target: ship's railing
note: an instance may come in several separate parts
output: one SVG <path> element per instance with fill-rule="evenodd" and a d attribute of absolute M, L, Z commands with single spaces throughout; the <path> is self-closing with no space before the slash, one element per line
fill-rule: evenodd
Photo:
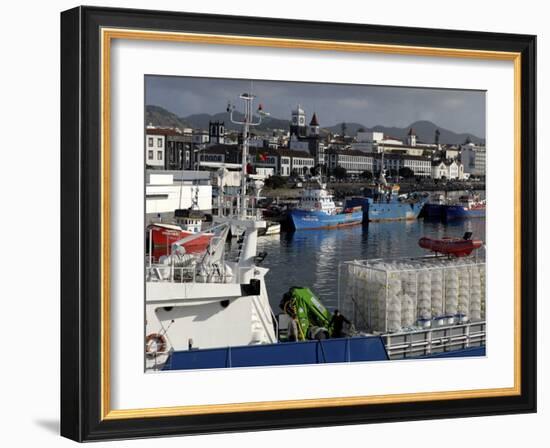
<path fill-rule="evenodd" d="M 225 263 L 220 263 L 206 268 L 202 268 L 196 264 L 189 266 L 179 266 L 160 264 L 152 264 L 146 266 L 146 282 L 192 283 L 234 283 L 246 277 L 246 274 L 254 268 L 249 266 L 240 267 L 236 266 L 226 270 Z"/>
<path fill-rule="evenodd" d="M 222 208 L 222 215 L 227 218 L 243 219 L 258 220 L 262 220 L 262 212 L 260 208 L 250 207 L 245 209 L 245 216 L 241 216 L 241 212 L 239 208 Z"/>
<path fill-rule="evenodd" d="M 486 324 L 484 321 L 476 322 L 424 329 L 384 334 L 382 335 L 388 355 L 389 359 L 397 359 L 410 358 L 449 352 L 455 350 L 486 346 Z"/>

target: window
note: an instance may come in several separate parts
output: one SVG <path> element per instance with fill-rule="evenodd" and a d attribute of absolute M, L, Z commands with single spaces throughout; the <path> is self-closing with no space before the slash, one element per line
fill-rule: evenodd
<path fill-rule="evenodd" d="M 157 147 L 162 147 L 162 138 L 157 138 Z"/>
<path fill-rule="evenodd" d="M 163 159 L 162 155 L 163 157 L 162 151 L 157 151 L 157 160 L 161 160 Z"/>
<path fill-rule="evenodd" d="M 153 152 L 154 151 L 150 150 L 148 152 L 148 158 L 149 160 L 153 160 Z"/>
<path fill-rule="evenodd" d="M 148 146 L 151 147 L 153 146 L 153 137 L 149 137 L 148 140 Z"/>

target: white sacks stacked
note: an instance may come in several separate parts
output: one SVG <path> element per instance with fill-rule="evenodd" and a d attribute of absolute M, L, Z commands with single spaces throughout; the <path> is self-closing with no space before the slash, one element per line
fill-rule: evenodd
<path fill-rule="evenodd" d="M 432 278 L 431 271 L 427 269 L 424 269 L 419 272 L 418 277 L 418 291 L 417 314 L 420 319 L 432 319 Z"/>
<path fill-rule="evenodd" d="M 481 276 L 480 274 L 481 268 L 479 269 L 471 269 L 471 291 L 469 307 L 469 315 L 472 320 L 481 320 L 481 302 L 482 298 L 481 289 Z"/>
<path fill-rule="evenodd" d="M 378 332 L 395 332 L 416 325 L 418 320 L 435 318 L 445 315 L 462 315 L 471 320 L 480 320 L 485 318 L 485 261 L 472 258 L 455 258 L 451 259 L 430 256 L 413 259 L 387 261 L 383 260 L 345 262 L 343 266 L 341 282 L 341 302 L 340 306 L 347 317 L 353 320 L 357 329 Z"/>
<path fill-rule="evenodd" d="M 446 270 L 445 275 L 445 314 L 453 315 L 457 314 L 458 310 L 458 274 L 457 270 L 452 268 Z"/>

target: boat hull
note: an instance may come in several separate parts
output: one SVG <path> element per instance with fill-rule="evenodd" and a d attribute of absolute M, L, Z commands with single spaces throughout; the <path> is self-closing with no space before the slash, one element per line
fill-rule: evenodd
<path fill-rule="evenodd" d="M 474 208 L 470 209 L 466 207 L 459 205 L 448 205 L 443 207 L 442 215 L 443 219 L 448 220 L 461 219 L 474 218 L 478 218 L 485 217 L 486 212 L 485 208 Z"/>
<path fill-rule="evenodd" d="M 472 251 L 480 248 L 483 244 L 482 240 L 477 240 L 454 238 L 447 238 L 437 239 L 425 237 L 419 239 L 419 246 L 430 251 L 437 253 L 462 257 L 470 255 Z"/>
<path fill-rule="evenodd" d="M 342 213 L 331 215 L 327 215 L 326 213 L 317 211 L 293 210 L 289 213 L 290 219 L 295 230 L 327 229 L 344 227 L 359 224 L 363 222 L 363 211 L 356 211 L 349 213 Z"/>
<path fill-rule="evenodd" d="M 430 203 L 426 203 L 423 208 L 421 213 L 423 217 L 430 219 L 441 219 L 443 211 L 443 206 L 442 204 Z"/>
<path fill-rule="evenodd" d="M 361 206 L 366 220 L 371 222 L 384 221 L 416 220 L 419 216 L 425 203 L 424 201 L 410 202 L 394 200 L 387 202 L 375 202 L 370 198 L 355 197 L 350 199 L 346 203 L 346 207 L 352 207 Z"/>
<path fill-rule="evenodd" d="M 151 234 L 153 250 L 153 255 L 156 259 L 163 255 L 169 255 L 172 244 L 184 238 L 194 235 L 193 232 L 175 228 L 177 226 L 165 226 L 151 225 L 149 228 Z M 200 253 L 205 251 L 213 235 L 210 233 L 205 233 L 190 241 L 182 244 L 187 254 L 188 253 Z"/>

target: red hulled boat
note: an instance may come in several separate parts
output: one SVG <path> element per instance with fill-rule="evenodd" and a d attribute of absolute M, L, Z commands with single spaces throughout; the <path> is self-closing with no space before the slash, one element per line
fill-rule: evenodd
<path fill-rule="evenodd" d="M 207 232 L 202 232 L 202 223 L 205 219 L 205 215 L 201 211 L 190 209 L 181 209 L 175 211 L 176 224 L 160 223 L 155 223 L 151 224 L 147 227 L 148 233 L 148 237 L 151 238 L 152 253 L 153 257 L 157 259 L 164 255 L 170 255 L 172 245 L 177 242 L 185 238 L 199 234 L 201 235 L 180 244 L 187 254 L 194 254 L 204 252 L 208 246 L 214 234 Z"/>
<path fill-rule="evenodd" d="M 431 251 L 440 254 L 450 255 L 458 257 L 462 257 L 470 255 L 472 251 L 478 249 L 483 245 L 483 241 L 479 240 L 471 239 L 471 232 L 466 232 L 463 238 L 450 237 L 446 237 L 438 239 L 426 237 L 420 238 L 418 243 L 420 247 Z"/>

